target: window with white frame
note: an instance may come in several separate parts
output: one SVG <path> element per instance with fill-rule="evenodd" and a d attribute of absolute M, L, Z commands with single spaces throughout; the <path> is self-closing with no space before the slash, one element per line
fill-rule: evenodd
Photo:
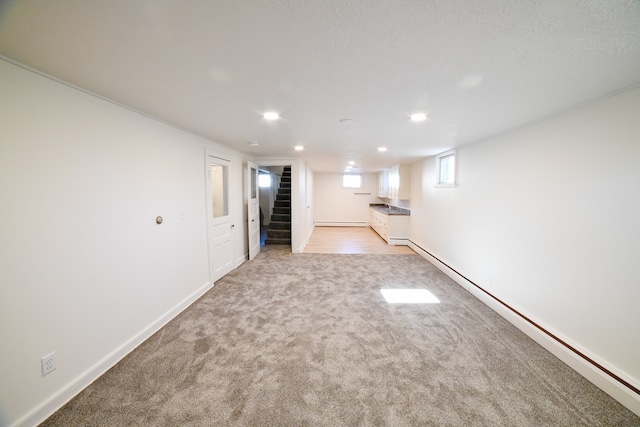
<path fill-rule="evenodd" d="M 267 187 L 271 187 L 271 175 L 268 173 L 260 173 L 258 178 L 259 182 L 259 187 L 263 188 Z"/>
<path fill-rule="evenodd" d="M 342 188 L 354 189 L 358 189 L 362 188 L 362 174 L 342 174 Z"/>
<path fill-rule="evenodd" d="M 436 156 L 436 187 L 452 187 L 456 185 L 456 162 L 455 151 L 447 151 Z"/>

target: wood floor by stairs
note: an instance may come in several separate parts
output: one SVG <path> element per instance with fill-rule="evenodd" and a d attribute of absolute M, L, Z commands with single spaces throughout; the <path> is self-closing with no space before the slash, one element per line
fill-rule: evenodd
<path fill-rule="evenodd" d="M 315 227 L 309 240 L 302 253 L 354 254 L 416 254 L 413 250 L 407 246 L 389 246 L 371 227 Z"/>

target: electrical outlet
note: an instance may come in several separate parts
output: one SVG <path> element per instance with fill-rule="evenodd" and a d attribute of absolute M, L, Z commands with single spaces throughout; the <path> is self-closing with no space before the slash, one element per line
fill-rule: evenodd
<path fill-rule="evenodd" d="M 41 358 L 41 362 L 42 376 L 44 376 L 55 370 L 57 366 L 56 367 L 55 351 Z"/>

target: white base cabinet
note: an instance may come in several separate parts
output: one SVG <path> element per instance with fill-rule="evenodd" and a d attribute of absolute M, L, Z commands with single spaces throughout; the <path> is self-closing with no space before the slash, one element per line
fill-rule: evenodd
<path fill-rule="evenodd" d="M 370 212 L 369 225 L 390 245 L 408 245 L 409 233 L 409 215 L 389 215 L 370 207 Z"/>

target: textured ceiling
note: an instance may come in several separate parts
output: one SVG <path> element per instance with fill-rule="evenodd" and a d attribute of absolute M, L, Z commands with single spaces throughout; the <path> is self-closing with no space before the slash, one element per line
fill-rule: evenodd
<path fill-rule="evenodd" d="M 342 171 L 350 159 L 366 172 L 429 155 L 491 136 L 640 83 L 640 2 L 636 0 L 327 0 L 323 1 L 265 0 L 238 1 L 132 0 L 6 0 L 0 3 L 0 54 L 65 81 L 259 157 L 303 157 L 314 171 Z M 428 112 L 429 122 L 412 123 L 407 116 L 416 111 Z M 282 114 L 280 122 L 266 122 L 260 115 L 269 109 Z M 305 145 L 303 153 L 293 153 L 293 145 Z M 388 153 L 377 153 L 376 146 L 389 146 Z M 259 141 L 259 147 L 250 147 L 248 141 Z"/>

